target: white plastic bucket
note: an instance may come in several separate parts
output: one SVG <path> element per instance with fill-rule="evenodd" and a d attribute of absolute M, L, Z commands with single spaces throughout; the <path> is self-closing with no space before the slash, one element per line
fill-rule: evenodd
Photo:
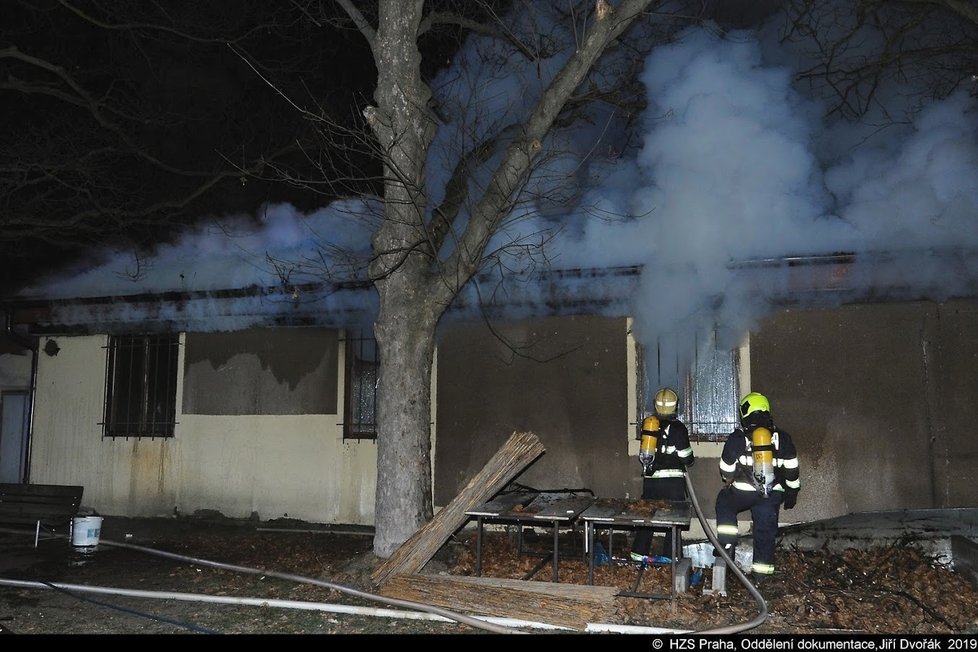
<path fill-rule="evenodd" d="M 71 544 L 76 547 L 81 548 L 93 548 L 98 545 L 103 518 L 99 516 L 90 516 L 86 517 L 73 517 L 71 539 Z"/>
<path fill-rule="evenodd" d="M 683 556 L 691 559 L 692 568 L 711 568 L 714 562 L 713 552 L 714 548 L 713 544 L 709 541 L 683 546 Z M 746 573 L 751 571 L 753 559 L 752 539 L 745 537 L 738 542 L 734 560 L 737 566 Z"/>

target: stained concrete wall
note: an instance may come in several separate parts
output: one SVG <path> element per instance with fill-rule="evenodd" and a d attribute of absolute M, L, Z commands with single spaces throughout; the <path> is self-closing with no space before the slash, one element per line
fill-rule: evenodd
<path fill-rule="evenodd" d="M 811 520 L 870 510 L 973 506 L 978 503 L 978 489 L 970 478 L 978 450 L 978 437 L 973 436 L 978 400 L 978 305 L 970 300 L 940 304 L 925 302 L 855 305 L 819 311 L 785 310 L 770 318 L 751 336 L 751 388 L 769 396 L 776 422 L 791 434 L 799 451 L 803 488 L 797 508 L 785 515 L 792 520 Z"/>
<path fill-rule="evenodd" d="M 236 415 L 337 414 L 338 378 L 338 332 L 334 329 L 312 328 L 252 329 L 234 332 L 190 333 L 186 335 L 183 395 L 183 412 L 187 414 Z"/>
<path fill-rule="evenodd" d="M 765 320 L 750 337 L 750 388 L 769 395 L 778 424 L 793 436 L 800 455 L 803 491 L 796 509 L 782 513 L 782 522 L 814 520 L 869 510 L 975 506 L 978 494 L 970 475 L 978 455 L 978 437 L 973 436 L 978 400 L 978 303 L 959 301 L 856 305 L 827 310 L 783 310 Z M 106 514 L 152 516 L 214 508 L 230 516 L 293 517 L 318 522 L 372 523 L 377 451 L 372 441 L 342 441 L 341 414 L 292 410 L 292 414 L 188 414 L 179 408 L 176 438 L 151 440 L 101 439 L 106 337 L 57 337 L 58 355 L 39 354 L 31 481 L 85 484 L 85 502 Z M 495 334 L 484 324 L 453 324 L 441 333 L 436 364 L 434 474 L 435 506 L 445 506 L 516 429 L 538 433 L 547 451 L 516 480 L 537 488 L 587 488 L 605 497 L 639 496 L 642 487 L 635 455 L 637 368 L 626 319 L 577 317 L 499 324 Z M 720 443 L 694 443 L 698 460 L 690 476 L 704 513 L 711 519 L 719 480 L 717 465 Z M 303 369 L 322 375 L 323 364 L 336 366 L 330 405 L 343 406 L 342 345 L 315 364 L 303 360 Z M 249 353 L 222 349 L 221 361 Z M 263 369 L 257 358 L 249 363 L 253 374 Z M 294 368 L 281 378 L 287 383 L 295 381 Z M 177 396 L 185 395 L 181 374 Z"/>
<path fill-rule="evenodd" d="M 538 436 L 546 452 L 517 478 L 517 482 L 538 489 L 589 489 L 601 496 L 637 495 L 641 489 L 636 459 L 628 456 L 628 443 L 635 433 L 633 406 L 635 375 L 629 364 L 626 319 L 572 317 L 494 324 L 495 332 L 483 323 L 454 324 L 439 337 L 438 358 L 437 412 L 438 434 L 435 464 L 434 501 L 442 506 L 452 499 L 515 431 L 531 431 Z"/>
<path fill-rule="evenodd" d="M 102 438 L 101 427 L 104 394 L 107 336 L 68 337 L 58 336 L 59 352 L 55 357 L 40 353 L 32 449 L 31 482 L 40 483 L 82 484 L 85 488 L 83 503 L 104 514 L 135 516 L 164 516 L 212 509 L 232 518 L 247 518 L 256 512 L 261 519 L 289 517 L 315 522 L 369 524 L 373 521 L 376 472 L 376 445 L 368 440 L 343 441 L 340 415 L 319 413 L 260 415 L 234 414 L 212 415 L 185 414 L 178 404 L 176 433 L 172 438 L 142 439 Z M 320 352 L 335 365 L 333 376 L 343 373 L 342 351 Z M 326 384 L 338 393 L 332 405 L 343 405 L 342 383 Z M 183 374 L 178 375 L 177 397 L 183 396 Z M 250 355 L 246 350 L 237 350 L 228 360 Z M 320 373 L 321 364 L 306 364 L 311 373 Z M 180 348 L 180 367 L 184 367 L 184 345 Z M 253 364 L 253 373 L 262 373 L 260 364 Z M 211 391 L 227 391 L 218 384 Z"/>
<path fill-rule="evenodd" d="M 780 513 L 784 524 L 834 517 L 860 511 L 938 507 L 966 507 L 978 504 L 978 489 L 970 479 L 978 451 L 978 438 L 972 434 L 978 411 L 978 306 L 968 301 L 943 303 L 921 302 L 854 305 L 825 310 L 783 310 L 767 318 L 749 337 L 748 386 L 738 391 L 763 391 L 771 400 L 777 424 L 792 435 L 799 452 L 803 490 L 796 508 Z M 545 333 L 555 338 L 549 346 L 575 351 L 572 356 L 546 360 L 519 359 L 483 327 L 471 326 L 453 331 L 441 342 L 438 418 L 442 435 L 436 467 L 436 503 L 444 504 L 479 467 L 513 429 L 526 428 L 538 433 L 548 452 L 519 480 L 538 488 L 575 485 L 589 487 L 602 497 L 640 496 L 641 482 L 634 454 L 635 405 L 629 401 L 624 418 L 619 411 L 629 383 L 638 383 L 619 320 L 556 320 L 527 324 L 505 333 L 529 341 Z M 713 527 L 715 497 L 721 486 L 717 465 L 722 443 L 698 442 L 693 445 L 697 460 L 689 475 L 703 513 Z M 705 536 L 695 518 L 688 537 Z M 741 531 L 748 532 L 750 513 L 741 514 Z M 588 474 L 579 473 L 584 458 Z"/>

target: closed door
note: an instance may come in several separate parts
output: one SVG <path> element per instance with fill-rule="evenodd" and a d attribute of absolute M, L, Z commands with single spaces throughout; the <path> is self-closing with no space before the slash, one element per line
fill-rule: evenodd
<path fill-rule="evenodd" d="M 18 483 L 26 481 L 26 468 L 28 445 L 28 393 L 24 391 L 5 391 L 0 394 L 0 482 L 11 483 Z"/>

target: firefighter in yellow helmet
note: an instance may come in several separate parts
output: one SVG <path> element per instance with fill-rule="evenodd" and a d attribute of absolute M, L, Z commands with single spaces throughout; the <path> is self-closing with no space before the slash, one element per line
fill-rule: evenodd
<path fill-rule="evenodd" d="M 654 413 L 644 420 L 639 434 L 640 444 L 639 458 L 643 471 L 643 499 L 654 499 L 680 501 L 686 499 L 686 489 L 684 477 L 687 468 L 695 462 L 686 425 L 678 418 L 678 394 L 671 388 L 665 387 L 656 392 L 654 399 Z M 649 561 L 653 534 L 650 528 L 639 528 L 632 547 L 631 556 L 632 560 L 644 563 Z M 671 538 L 666 535 L 662 552 L 663 557 L 671 558 L 673 554 Z"/>
<path fill-rule="evenodd" d="M 754 582 L 758 583 L 775 572 L 774 559 L 780 507 L 791 510 L 795 505 L 800 487 L 798 458 L 795 447 L 789 434 L 774 425 L 769 401 L 763 394 L 752 392 L 744 396 L 740 404 L 741 427 L 728 436 L 722 451 L 719 466 L 724 485 L 716 500 L 717 538 L 727 554 L 733 561 L 738 537 L 737 514 L 749 509 L 752 517 L 753 555 L 751 574 Z"/>

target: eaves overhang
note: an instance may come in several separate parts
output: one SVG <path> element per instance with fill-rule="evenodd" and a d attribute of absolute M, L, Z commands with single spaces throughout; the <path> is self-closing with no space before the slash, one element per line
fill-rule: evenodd
<path fill-rule="evenodd" d="M 374 319 L 377 311 L 377 292 L 369 281 L 342 283 L 312 283 L 299 286 L 227 288 L 219 290 L 147 292 L 137 294 L 49 299 L 38 297 L 0 301 L 0 307 L 8 316 L 8 323 L 33 335 L 151 332 L 206 332 L 279 327 L 361 327 Z M 627 315 L 629 298 L 633 293 L 642 268 L 632 267 L 554 270 L 500 280 L 483 274 L 460 293 L 445 315 L 449 319 L 504 319 L 575 314 Z"/>
<path fill-rule="evenodd" d="M 22 297 L 0 301 L 0 308 L 6 313 L 8 325 L 30 335 L 65 333 L 205 332 L 282 327 L 363 327 L 374 320 L 377 310 L 377 292 L 369 280 L 268 287 L 254 286 L 211 290 L 148 292 L 125 295 L 64 298 Z M 839 252 L 828 254 L 746 258 L 726 264 L 727 283 L 761 295 L 770 305 L 816 307 L 886 301 L 934 299 L 939 294 L 934 287 L 906 282 L 905 259 L 897 255 Z M 538 270 L 525 274 L 500 277 L 482 273 L 464 287 L 446 314 L 446 319 L 513 319 L 567 315 L 632 316 L 644 269 L 641 265 Z M 954 290 L 938 298 L 978 297 L 978 274 L 970 274 L 969 261 L 978 259 L 976 252 L 958 250 L 941 252 L 941 260 L 962 269 Z M 701 298 L 705 305 L 716 305 L 724 300 L 721 289 L 715 295 Z"/>
<path fill-rule="evenodd" d="M 754 288 L 773 306 L 817 308 L 850 304 L 917 301 L 942 301 L 978 298 L 978 250 L 961 247 L 896 251 L 838 252 L 829 254 L 751 258 L 731 262 L 729 266 L 736 282 L 743 287 Z"/>
<path fill-rule="evenodd" d="M 340 327 L 358 323 L 369 312 L 373 289 L 369 284 L 356 282 L 341 284 L 310 284 L 279 287 L 252 286 L 211 290 L 150 292 L 131 294 L 50 299 L 42 298 L 20 298 L 0 301 L 0 309 L 7 313 L 9 326 L 24 329 L 33 335 L 60 333 L 82 334 L 101 333 L 205 331 L 238 330 L 259 326 L 317 326 Z"/>

